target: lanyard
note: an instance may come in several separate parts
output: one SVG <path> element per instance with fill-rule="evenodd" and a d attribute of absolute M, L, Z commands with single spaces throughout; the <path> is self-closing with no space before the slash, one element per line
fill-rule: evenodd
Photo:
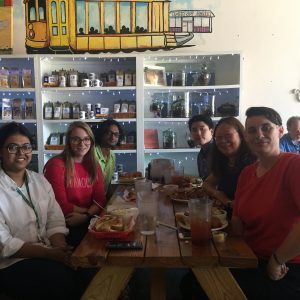
<path fill-rule="evenodd" d="M 25 196 L 19 187 L 18 186 L 16 190 L 18 193 L 22 198 L 28 206 L 32 208 L 36 217 L 36 221 L 37 227 L 40 231 L 40 226 L 39 217 L 35 207 L 32 201 L 30 194 L 28 183 L 27 174 L 25 177 L 25 184 L 27 192 L 29 199 Z"/>

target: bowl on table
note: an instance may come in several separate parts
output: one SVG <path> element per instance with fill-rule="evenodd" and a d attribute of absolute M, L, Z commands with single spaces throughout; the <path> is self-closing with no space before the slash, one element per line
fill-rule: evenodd
<path fill-rule="evenodd" d="M 126 222 L 127 222 L 131 219 L 129 218 L 134 218 L 136 221 L 137 215 L 138 217 L 139 212 L 138 208 L 134 207 L 130 207 L 132 208 L 121 208 L 115 209 L 111 211 L 110 210 L 110 214 L 114 215 L 115 216 L 122 217 L 125 223 Z"/>
<path fill-rule="evenodd" d="M 217 207 L 212 207 L 212 216 L 218 218 L 223 223 L 227 221 L 227 212 L 224 210 Z"/>

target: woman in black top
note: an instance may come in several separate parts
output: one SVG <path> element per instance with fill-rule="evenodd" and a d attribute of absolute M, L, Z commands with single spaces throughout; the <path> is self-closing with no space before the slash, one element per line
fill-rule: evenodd
<path fill-rule="evenodd" d="M 215 199 L 221 205 L 228 209 L 229 215 L 231 215 L 232 200 L 233 201 L 239 175 L 243 168 L 256 160 L 254 155 L 252 154 L 245 141 L 244 135 L 245 131 L 244 127 L 239 120 L 233 117 L 229 117 L 225 118 L 222 118 L 215 127 L 214 136 L 215 142 L 212 151 L 211 173 L 204 182 L 203 187 L 209 195 Z"/>

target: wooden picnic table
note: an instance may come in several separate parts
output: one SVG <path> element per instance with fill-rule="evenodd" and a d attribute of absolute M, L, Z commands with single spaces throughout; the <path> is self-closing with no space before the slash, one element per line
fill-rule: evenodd
<path fill-rule="evenodd" d="M 131 240 L 141 239 L 144 246 L 142 250 L 126 250 L 110 251 L 105 248 L 107 240 L 97 239 L 89 233 L 85 237 L 72 255 L 72 261 L 75 266 L 82 267 L 101 267 L 84 294 L 81 300 L 102 299 L 116 300 L 128 282 L 135 268 L 142 267 L 152 268 L 151 287 L 151 299 L 166 299 L 165 292 L 164 271 L 169 268 L 178 268 L 182 267 L 191 268 L 202 287 L 210 299 L 247 299 L 231 274 L 228 268 L 256 268 L 258 259 L 242 238 L 228 236 L 225 243 L 212 243 L 202 246 L 194 246 L 190 240 L 182 240 L 178 238 L 177 231 L 163 226 L 158 226 L 155 235 L 149 236 L 143 236 L 136 230 L 129 236 Z M 159 201 L 158 220 L 164 223 L 176 226 L 175 212 L 184 210 L 186 206 L 174 202 L 169 198 L 161 195 Z M 117 193 L 123 187 L 119 187 L 109 203 L 114 203 Z"/>

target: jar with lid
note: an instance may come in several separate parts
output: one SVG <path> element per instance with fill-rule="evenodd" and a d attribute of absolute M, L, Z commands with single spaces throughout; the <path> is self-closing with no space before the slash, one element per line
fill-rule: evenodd
<path fill-rule="evenodd" d="M 80 117 L 80 109 L 81 111 L 80 104 L 78 102 L 74 102 L 76 103 L 73 103 L 72 108 L 72 118 L 75 119 L 79 119 Z"/>
<path fill-rule="evenodd" d="M 163 131 L 163 148 L 170 149 L 175 149 L 177 146 L 177 138 L 176 133 L 169 128 L 170 129 L 166 129 L 168 130 Z"/>
<path fill-rule="evenodd" d="M 49 120 L 53 118 L 53 103 L 49 101 L 45 103 L 44 106 L 44 118 L 45 120 Z"/>
<path fill-rule="evenodd" d="M 179 96 L 174 95 L 173 97 L 173 101 L 171 105 L 171 113 L 172 117 L 177 118 L 184 118 L 186 117 L 185 102 L 184 98 L 183 98 Z"/>
<path fill-rule="evenodd" d="M 79 78 L 78 71 L 77 71 L 73 69 L 68 72 L 68 86 L 73 87 L 78 87 L 78 80 Z"/>
<path fill-rule="evenodd" d="M 69 102 L 67 101 L 63 103 L 62 116 L 63 119 L 71 119 L 72 104 Z"/>
<path fill-rule="evenodd" d="M 59 71 L 59 87 L 66 87 L 67 83 L 66 84 L 67 78 L 67 74 L 66 70 L 62 69 L 60 70 Z"/>
<path fill-rule="evenodd" d="M 53 114 L 53 119 L 62 119 L 62 103 L 58 101 L 54 103 L 53 106 L 54 116 Z"/>
<path fill-rule="evenodd" d="M 52 71 L 52 75 L 50 76 L 52 76 L 54 81 L 53 85 L 57 87 L 59 84 L 59 72 L 55 70 L 56 71 Z"/>

